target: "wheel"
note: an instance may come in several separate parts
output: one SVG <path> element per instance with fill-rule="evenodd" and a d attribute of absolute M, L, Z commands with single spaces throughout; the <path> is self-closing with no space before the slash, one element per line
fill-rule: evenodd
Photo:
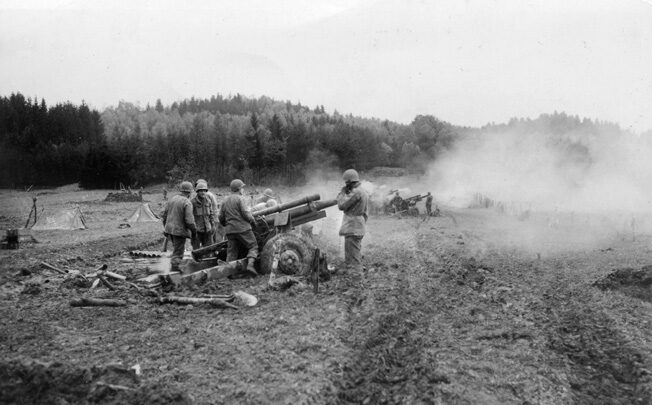
<path fill-rule="evenodd" d="M 282 233 L 273 237 L 267 241 L 262 250 L 260 258 L 260 269 L 263 275 L 271 272 L 275 254 L 278 254 L 278 258 L 277 273 L 287 275 L 303 275 L 309 272 L 314 253 L 314 248 L 311 242 L 298 235 L 290 233 Z"/>

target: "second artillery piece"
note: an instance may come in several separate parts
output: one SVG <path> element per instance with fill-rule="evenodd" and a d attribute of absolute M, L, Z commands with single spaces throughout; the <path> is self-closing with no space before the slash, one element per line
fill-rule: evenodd
<path fill-rule="evenodd" d="M 337 200 L 320 200 L 320 194 L 313 194 L 279 205 L 252 212 L 256 222 L 252 227 L 261 253 L 256 265 L 257 271 L 261 274 L 268 274 L 274 269 L 279 272 L 288 275 L 306 275 L 315 261 L 315 253 L 319 251 L 314 245 L 310 237 L 298 232 L 290 232 L 295 228 L 307 223 L 326 217 L 325 209 L 337 204 Z M 190 263 L 186 266 L 186 272 L 196 272 L 200 270 L 209 278 L 219 278 L 240 272 L 246 266 L 245 259 L 230 263 L 223 262 L 226 258 L 227 241 L 222 241 L 212 245 L 194 250 L 191 254 L 196 263 Z M 320 262 L 325 265 L 325 258 L 321 258 Z"/>
<path fill-rule="evenodd" d="M 397 193 L 397 196 L 390 200 L 386 200 L 384 207 L 385 214 L 390 214 L 394 213 L 399 214 L 405 214 L 411 216 L 419 216 L 419 211 L 416 204 L 427 196 L 423 195 L 417 195 L 406 198 L 401 198 Z M 397 190 L 391 190 L 390 194 L 399 191 Z"/>
<path fill-rule="evenodd" d="M 416 206 L 417 202 L 421 201 L 426 196 L 422 195 L 417 195 L 403 199 L 400 208 L 401 212 L 411 216 L 419 216 L 419 211 Z"/>

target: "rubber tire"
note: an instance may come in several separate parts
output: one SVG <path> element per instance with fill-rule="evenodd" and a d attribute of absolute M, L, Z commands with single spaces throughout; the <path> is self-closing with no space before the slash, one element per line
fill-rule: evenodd
<path fill-rule="evenodd" d="M 298 273 L 286 275 L 293 275 L 300 276 L 308 273 L 312 262 L 315 250 L 312 243 L 299 235 L 292 233 L 281 233 L 269 239 L 263 248 L 260 257 L 260 270 L 261 274 L 268 274 L 271 272 L 276 246 L 281 251 L 291 249 L 296 253 L 300 260 Z M 285 274 L 279 268 L 277 274 Z"/>

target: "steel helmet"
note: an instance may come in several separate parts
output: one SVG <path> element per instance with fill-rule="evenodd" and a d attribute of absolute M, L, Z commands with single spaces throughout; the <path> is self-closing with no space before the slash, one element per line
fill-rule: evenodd
<path fill-rule="evenodd" d="M 346 183 L 354 182 L 358 182 L 359 180 L 359 176 L 357 171 L 353 169 L 347 169 L 343 174 L 343 181 Z"/>
<path fill-rule="evenodd" d="M 204 179 L 198 179 L 197 181 L 196 179 L 195 186 L 196 188 L 198 184 L 198 183 L 202 182 L 206 183 L 207 186 L 208 184 L 208 182 Z"/>
<path fill-rule="evenodd" d="M 193 192 L 193 187 L 191 183 L 187 181 L 183 181 L 180 185 L 180 191 L 189 193 Z"/>
<path fill-rule="evenodd" d="M 208 186 L 206 181 L 201 179 L 196 181 L 196 190 L 199 191 L 203 190 L 204 191 L 208 191 Z"/>
<path fill-rule="evenodd" d="M 245 184 L 242 180 L 238 179 L 234 179 L 230 184 L 230 187 L 231 191 L 239 191 Z"/>
<path fill-rule="evenodd" d="M 264 190 L 263 195 L 264 195 L 270 198 L 273 198 L 273 191 L 269 188 L 268 188 Z"/>

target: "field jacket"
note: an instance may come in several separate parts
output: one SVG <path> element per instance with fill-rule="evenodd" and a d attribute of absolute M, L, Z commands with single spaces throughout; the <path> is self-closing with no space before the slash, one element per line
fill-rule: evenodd
<path fill-rule="evenodd" d="M 349 192 L 342 191 L 337 195 L 338 208 L 344 212 L 342 223 L 339 234 L 343 236 L 364 236 L 366 232 L 366 223 L 368 216 L 368 205 L 369 197 L 367 193 L 358 185 Z"/>
<path fill-rule="evenodd" d="M 172 235 L 184 237 L 191 237 L 191 229 L 196 229 L 193 213 L 192 204 L 188 198 L 182 195 L 175 195 L 168 201 L 161 213 L 162 222 L 165 228 L 165 233 Z"/>
<path fill-rule="evenodd" d="M 212 199 L 207 194 L 202 198 L 197 194 L 191 201 L 193 208 L 193 214 L 197 229 L 198 232 L 212 232 L 214 221 L 214 211 Z"/>
<path fill-rule="evenodd" d="M 247 204 L 243 196 L 235 193 L 228 196 L 223 200 L 218 217 L 220 224 L 224 226 L 224 231 L 226 235 L 230 234 L 241 233 L 252 229 L 251 224 L 255 221 Z"/>
<path fill-rule="evenodd" d="M 215 218 L 213 219 L 217 220 L 217 215 L 220 205 L 217 198 L 215 194 L 210 191 L 207 191 L 206 194 L 211 200 L 213 203 L 213 212 L 215 216 Z"/>

